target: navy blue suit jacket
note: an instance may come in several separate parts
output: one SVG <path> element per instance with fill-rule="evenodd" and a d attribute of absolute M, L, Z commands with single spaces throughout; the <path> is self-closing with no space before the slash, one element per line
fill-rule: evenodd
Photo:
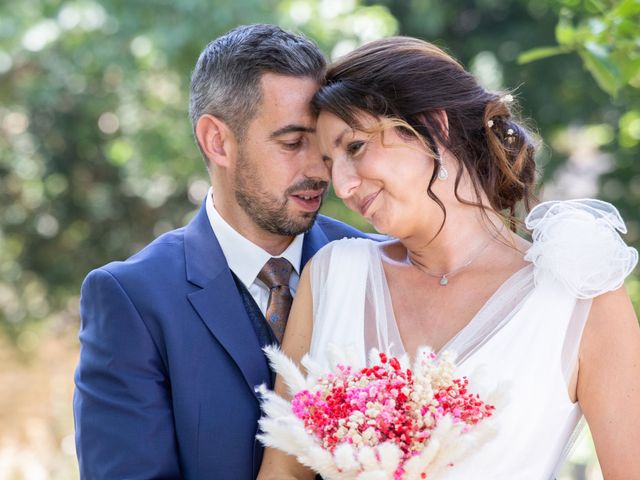
<path fill-rule="evenodd" d="M 90 273 L 83 283 L 81 297 L 80 359 L 75 375 L 74 410 L 77 454 L 82 478 L 87 480 L 110 479 L 212 479 L 247 480 L 256 478 L 262 456 L 262 447 L 255 439 L 260 409 L 254 386 L 270 383 L 270 371 L 232 275 L 211 227 L 203 204 L 198 214 L 186 227 L 164 234 L 127 261 L 111 263 Z M 302 265 L 321 247 L 331 240 L 363 234 L 349 226 L 320 215 L 313 227 L 304 237 Z"/>

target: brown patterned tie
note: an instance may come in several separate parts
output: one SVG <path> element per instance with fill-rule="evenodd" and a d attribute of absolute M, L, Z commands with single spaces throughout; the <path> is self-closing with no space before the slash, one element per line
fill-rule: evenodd
<path fill-rule="evenodd" d="M 270 293 L 265 317 L 274 334 L 280 343 L 282 340 L 293 298 L 289 288 L 289 281 L 293 268 L 290 262 L 284 258 L 278 258 L 272 257 L 265 265 L 257 276 L 270 289 Z"/>

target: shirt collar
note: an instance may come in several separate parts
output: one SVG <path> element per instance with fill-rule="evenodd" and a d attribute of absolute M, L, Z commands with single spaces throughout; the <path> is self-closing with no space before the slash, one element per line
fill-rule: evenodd
<path fill-rule="evenodd" d="M 216 236 L 230 269 L 247 288 L 254 283 L 260 271 L 272 255 L 243 236 L 227 223 L 216 209 L 213 202 L 212 190 L 210 187 L 206 202 L 206 212 L 211 226 Z M 287 259 L 294 267 L 295 272 L 299 275 L 304 235 L 299 233 L 280 256 Z"/>

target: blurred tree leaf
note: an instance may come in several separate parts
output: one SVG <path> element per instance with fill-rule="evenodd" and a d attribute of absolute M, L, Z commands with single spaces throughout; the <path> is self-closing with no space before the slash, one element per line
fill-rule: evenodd
<path fill-rule="evenodd" d="M 612 96 L 616 96 L 617 92 L 625 85 L 620 70 L 614 61 L 612 61 L 611 54 L 601 45 L 591 42 L 587 42 L 578 52 L 584 61 L 585 65 L 601 88 Z"/>
<path fill-rule="evenodd" d="M 518 57 L 518 63 L 523 64 L 542 59 L 562 54 L 570 53 L 570 50 L 565 47 L 555 46 L 553 47 L 541 47 L 532 49 L 520 54 Z"/>
<path fill-rule="evenodd" d="M 558 53 L 576 52 L 580 55 L 586 68 L 590 71 L 599 86 L 610 95 L 615 97 L 623 87 L 639 88 L 640 66 L 640 0 L 624 0 L 616 2 L 595 2 L 587 3 L 597 11 L 582 15 L 580 2 L 564 2 L 555 30 L 555 37 L 559 45 L 554 53 L 553 47 L 536 48 L 519 55 L 519 62 L 524 63 L 545 58 Z M 573 22 L 577 16 L 582 16 L 580 20 Z"/>
<path fill-rule="evenodd" d="M 571 46 L 575 43 L 576 39 L 576 31 L 573 26 L 569 16 L 561 14 L 560 18 L 556 26 L 555 30 L 555 34 L 557 42 L 561 45 L 567 46 Z"/>

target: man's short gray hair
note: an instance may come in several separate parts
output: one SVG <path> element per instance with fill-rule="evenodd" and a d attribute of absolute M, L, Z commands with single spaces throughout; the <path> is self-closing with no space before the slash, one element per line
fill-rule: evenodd
<path fill-rule="evenodd" d="M 203 114 L 210 114 L 222 119 L 241 140 L 244 135 L 248 124 L 255 114 L 261 102 L 262 93 L 260 86 L 261 77 L 265 73 L 272 73 L 302 77 L 309 77 L 320 81 L 323 77 L 326 64 L 323 54 L 315 43 L 302 35 L 289 33 L 274 25 L 262 24 L 239 26 L 209 43 L 200 55 L 191 78 L 189 113 L 194 131 L 198 120 Z"/>

